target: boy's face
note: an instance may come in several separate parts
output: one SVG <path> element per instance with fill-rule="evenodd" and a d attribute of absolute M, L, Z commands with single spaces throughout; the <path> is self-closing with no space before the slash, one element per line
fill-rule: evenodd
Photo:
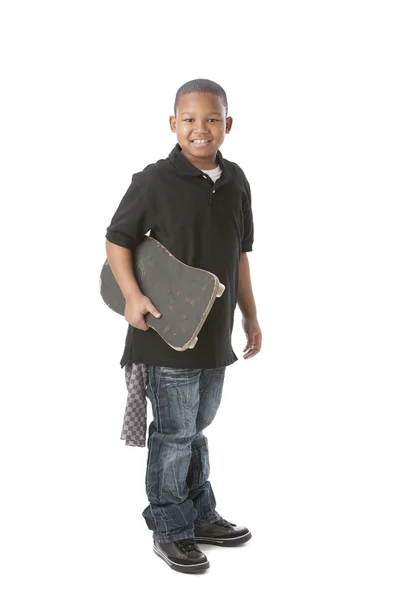
<path fill-rule="evenodd" d="M 225 133 L 229 133 L 232 126 L 232 117 L 225 117 L 225 108 L 219 96 L 211 93 L 190 93 L 180 97 L 175 116 L 170 116 L 170 123 L 171 131 L 177 133 L 177 140 L 182 149 L 182 152 L 188 160 L 200 168 L 213 168 L 217 151 L 224 141 Z M 207 140 L 198 142 L 194 140 Z"/>

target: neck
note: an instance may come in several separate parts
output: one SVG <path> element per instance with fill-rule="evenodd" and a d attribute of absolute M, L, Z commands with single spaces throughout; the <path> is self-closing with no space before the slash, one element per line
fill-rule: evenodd
<path fill-rule="evenodd" d="M 185 157 L 190 162 L 195 166 L 201 170 L 203 169 L 208 170 L 216 168 L 218 165 L 216 159 L 216 153 L 213 158 L 209 156 L 204 158 L 198 157 L 188 156 L 182 149 L 181 152 Z"/>

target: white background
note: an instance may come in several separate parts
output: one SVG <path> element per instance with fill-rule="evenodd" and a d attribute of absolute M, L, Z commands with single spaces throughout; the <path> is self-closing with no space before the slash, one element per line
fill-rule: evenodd
<path fill-rule="evenodd" d="M 1 11 L 1 248 L 2 252 L 1 531 L 2 598 L 80 599 L 215 597 L 324 600 L 399 599 L 399 371 L 400 307 L 399 272 L 399 21 L 395 2 L 315 1 L 164 3 L 80 2 L 4 2 Z M 252 187 L 255 241 L 249 260 L 263 339 L 262 353 L 246 362 L 242 358 L 245 339 L 237 309 L 233 342 L 239 361 L 227 369 L 223 400 L 218 415 L 208 430 L 212 481 L 220 514 L 251 529 L 254 538 L 242 548 L 203 547 L 212 565 L 206 574 L 195 577 L 174 572 L 152 552 L 152 537 L 141 514 L 147 503 L 144 486 L 147 449 L 128 447 L 119 439 L 126 399 L 125 377 L 119 365 L 128 324 L 101 301 L 98 287 L 100 270 L 105 258 L 105 231 L 134 173 L 169 153 L 177 141 L 168 124 L 177 87 L 198 76 L 213 79 L 226 89 L 233 126 L 220 151 L 243 168 Z"/>

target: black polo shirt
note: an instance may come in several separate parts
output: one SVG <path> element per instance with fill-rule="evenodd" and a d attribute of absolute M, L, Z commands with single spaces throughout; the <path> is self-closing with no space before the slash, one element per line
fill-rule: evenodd
<path fill-rule="evenodd" d="M 107 229 L 106 239 L 115 244 L 134 250 L 144 234 L 148 233 L 166 247 L 174 256 L 185 264 L 207 270 L 215 274 L 226 288 L 221 297 L 216 299 L 200 332 L 196 346 L 183 352 L 174 350 L 150 327 L 146 332 L 129 325 L 123 354 L 120 364 L 123 368 L 127 362 L 141 363 L 180 368 L 214 368 L 230 365 L 238 359 L 230 343 L 238 294 L 239 264 L 241 252 L 251 252 L 253 243 L 253 222 L 250 187 L 243 171 L 237 164 L 226 159 L 217 150 L 216 161 L 222 170 L 222 174 L 216 182 L 189 161 L 181 152 L 181 147 L 177 142 L 168 157 L 148 165 L 141 171 L 133 174 L 131 184 L 122 199 Z"/>

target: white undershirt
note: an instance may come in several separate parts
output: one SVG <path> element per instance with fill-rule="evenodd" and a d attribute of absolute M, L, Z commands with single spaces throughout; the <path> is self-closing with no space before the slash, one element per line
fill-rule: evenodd
<path fill-rule="evenodd" d="M 222 171 L 219 165 L 217 165 L 214 169 L 208 170 L 200 169 L 206 174 L 208 174 L 213 181 L 215 184 L 215 182 L 221 175 Z M 182 154 L 182 149 L 181 152 Z"/>
<path fill-rule="evenodd" d="M 210 176 L 214 182 L 219 178 L 222 172 L 222 171 L 219 165 L 213 169 L 209 170 L 201 169 L 204 173 Z"/>

